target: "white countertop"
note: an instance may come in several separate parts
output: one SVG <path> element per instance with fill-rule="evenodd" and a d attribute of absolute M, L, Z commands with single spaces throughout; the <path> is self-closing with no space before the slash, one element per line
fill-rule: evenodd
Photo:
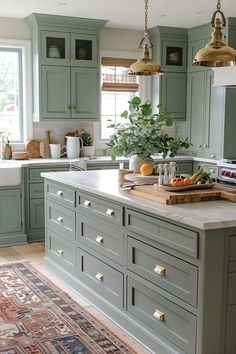
<path fill-rule="evenodd" d="M 165 217 L 171 221 L 177 221 L 187 226 L 195 227 L 202 230 L 230 227 L 236 227 L 236 203 L 221 200 L 219 201 L 215 201 L 191 203 L 187 203 L 176 205 L 165 205 L 139 197 L 131 195 L 127 192 L 120 190 L 118 183 L 118 170 L 101 170 L 99 171 L 84 171 L 80 172 L 76 171 L 64 172 L 58 172 L 42 173 L 42 176 L 56 182 L 60 182 L 72 187 L 78 188 L 86 192 L 94 193 L 100 196 L 110 198 L 113 200 L 129 206 L 137 208 L 147 213 L 151 213 L 157 216 Z"/>

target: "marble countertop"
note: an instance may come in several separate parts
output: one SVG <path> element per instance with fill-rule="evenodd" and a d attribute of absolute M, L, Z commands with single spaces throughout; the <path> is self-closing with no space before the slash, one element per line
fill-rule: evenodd
<path fill-rule="evenodd" d="M 42 173 L 42 176 L 48 179 L 68 185 L 82 190 L 86 192 L 90 192 L 103 197 L 110 198 L 114 201 L 119 202 L 128 206 L 137 208 L 147 213 L 149 213 L 166 218 L 171 221 L 176 221 L 188 227 L 195 227 L 202 230 L 223 228 L 236 226 L 236 203 L 222 200 L 205 202 L 189 203 L 174 205 L 166 205 L 136 196 L 131 195 L 127 192 L 120 190 L 118 183 L 118 170 L 101 170 L 99 171 L 86 171 L 78 172 L 78 171 Z"/>

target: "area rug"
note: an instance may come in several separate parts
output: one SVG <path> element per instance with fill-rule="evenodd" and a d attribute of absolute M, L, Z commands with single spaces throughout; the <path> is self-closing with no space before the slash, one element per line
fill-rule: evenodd
<path fill-rule="evenodd" d="M 105 354 L 138 354 L 98 320 L 45 277 L 37 271 L 27 262 L 19 262 L 0 265 L 0 354 L 21 354 L 25 353 L 30 354 L 65 354 L 69 353 L 78 354 Z"/>

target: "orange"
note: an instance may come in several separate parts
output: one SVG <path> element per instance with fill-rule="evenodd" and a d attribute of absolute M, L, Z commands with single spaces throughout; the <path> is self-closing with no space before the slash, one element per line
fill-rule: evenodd
<path fill-rule="evenodd" d="M 140 168 L 140 171 L 141 175 L 145 176 L 152 175 L 153 173 L 153 164 L 147 163 L 143 163 Z"/>

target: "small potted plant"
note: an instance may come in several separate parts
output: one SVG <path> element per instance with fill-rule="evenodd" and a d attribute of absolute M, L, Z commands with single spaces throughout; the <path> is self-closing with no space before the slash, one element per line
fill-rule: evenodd
<path fill-rule="evenodd" d="M 151 155 L 158 153 L 162 155 L 164 159 L 167 156 L 174 157 L 180 148 L 188 148 L 190 145 L 187 138 L 183 139 L 181 136 L 171 137 L 165 132 L 165 128 L 170 126 L 174 123 L 171 115 L 162 110 L 161 105 L 158 106 L 159 112 L 154 114 L 152 111 L 152 105 L 150 101 L 147 101 L 142 104 L 141 99 L 137 96 L 128 102 L 130 106 L 129 111 L 124 111 L 121 115 L 124 119 L 124 123 L 115 124 L 111 124 L 110 127 L 114 128 L 115 132 L 110 137 L 110 141 L 106 144 L 112 149 L 112 160 L 119 156 L 131 157 L 129 168 L 139 173 L 139 168 L 143 162 L 151 159 Z"/>
<path fill-rule="evenodd" d="M 94 155 L 94 150 L 93 139 L 92 135 L 88 130 L 87 132 L 86 130 L 82 132 L 80 136 L 83 142 L 82 155 L 84 157 L 93 157 Z"/>

